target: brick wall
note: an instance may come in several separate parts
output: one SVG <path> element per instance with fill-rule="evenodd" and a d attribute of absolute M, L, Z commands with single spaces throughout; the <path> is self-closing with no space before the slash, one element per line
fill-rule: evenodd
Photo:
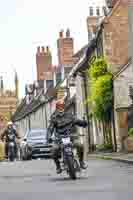
<path fill-rule="evenodd" d="M 128 5 L 127 1 L 121 0 L 117 6 L 114 7 L 111 14 L 107 17 L 105 18 L 104 23 L 104 32 L 103 36 L 104 40 L 104 53 L 107 58 L 108 61 L 113 68 L 112 69 L 113 71 L 117 71 L 121 65 L 125 64 L 127 60 L 128 56 Z"/>
<path fill-rule="evenodd" d="M 59 38 L 57 42 L 58 55 L 58 59 L 59 65 L 67 65 L 71 64 L 69 65 L 73 64 L 73 60 L 74 48 L 74 42 L 72 37 L 71 39 L 70 32 L 68 29 L 66 32 L 66 34 L 64 38 L 63 31 L 60 32 Z"/>
<path fill-rule="evenodd" d="M 96 26 L 98 22 L 99 17 L 97 16 L 91 16 L 87 17 L 87 26 L 88 36 L 88 40 L 91 40 L 93 35 L 94 32 L 95 34 L 96 30 Z"/>
<path fill-rule="evenodd" d="M 128 39 L 128 54 L 129 58 L 132 57 L 133 59 L 133 0 L 129 0 L 128 3 L 128 28 L 129 32 Z"/>

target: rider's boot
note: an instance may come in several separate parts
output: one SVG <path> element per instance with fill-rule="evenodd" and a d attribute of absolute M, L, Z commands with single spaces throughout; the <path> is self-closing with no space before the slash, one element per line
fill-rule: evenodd
<path fill-rule="evenodd" d="M 87 169 L 88 165 L 83 161 L 80 161 L 80 165 L 81 169 L 85 169 L 83 170 Z"/>
<path fill-rule="evenodd" d="M 56 168 L 57 175 L 58 173 L 59 175 L 62 171 L 60 164 L 60 161 L 59 160 L 55 160 Z"/>
<path fill-rule="evenodd" d="M 79 156 L 80 168 L 85 170 L 86 168 L 87 170 L 88 165 L 86 164 L 84 160 L 84 156 L 83 151 L 80 151 L 79 154 Z"/>

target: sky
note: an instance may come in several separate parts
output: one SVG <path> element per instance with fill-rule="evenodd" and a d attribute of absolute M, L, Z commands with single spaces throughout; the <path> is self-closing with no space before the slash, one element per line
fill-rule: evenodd
<path fill-rule="evenodd" d="M 20 91 L 19 93 L 20 97 L 24 96 L 25 84 L 30 83 L 34 80 L 36 80 L 36 62 L 35 58 L 37 46 L 49 46 L 52 52 L 53 60 L 53 64 L 57 64 L 57 41 L 60 30 L 70 28 L 71 32 L 71 35 L 74 39 L 75 52 L 88 42 L 87 34 L 86 19 L 89 13 L 89 4 L 94 4 L 103 1 L 103 0 L 63 0 L 4 0 L 0 0 L 0 74 L 4 77 L 5 81 L 4 83 L 9 89 L 13 88 L 13 80 L 14 70 L 16 69 L 19 78 L 20 84 Z"/>

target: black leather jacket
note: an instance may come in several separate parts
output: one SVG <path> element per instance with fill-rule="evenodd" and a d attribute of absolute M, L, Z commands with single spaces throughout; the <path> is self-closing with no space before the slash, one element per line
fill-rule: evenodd
<path fill-rule="evenodd" d="M 14 139 L 18 138 L 19 139 L 20 138 L 17 132 L 14 128 L 7 128 L 3 133 L 1 136 L 2 141 L 4 138 L 5 137 L 7 144 L 9 141 L 9 136 L 10 134 L 14 135 Z"/>
<path fill-rule="evenodd" d="M 51 118 L 50 125 L 48 129 L 48 137 L 49 139 L 52 135 L 54 131 L 55 131 L 55 132 L 57 136 L 59 135 L 63 135 L 67 134 L 68 130 L 71 132 L 73 128 L 77 125 L 77 126 L 86 127 L 87 125 L 87 124 L 86 120 L 84 120 L 76 119 L 74 115 L 70 113 L 66 112 L 60 113 L 61 112 L 56 112 Z"/>

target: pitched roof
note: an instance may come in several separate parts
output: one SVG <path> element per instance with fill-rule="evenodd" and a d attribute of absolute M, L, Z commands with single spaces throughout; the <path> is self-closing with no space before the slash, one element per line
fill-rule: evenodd
<path fill-rule="evenodd" d="M 25 100 L 18 108 L 14 114 L 12 118 L 13 121 L 18 121 L 23 118 L 27 116 L 31 113 L 36 111 L 39 107 L 56 97 L 56 92 L 57 94 L 56 88 L 49 88 L 44 96 L 43 91 L 42 89 L 41 93 L 35 98 L 33 98 L 29 104 L 26 104 L 26 97 Z M 46 99 L 44 98 L 44 101 L 40 99 L 42 98 L 40 97 L 44 97 L 42 96 L 46 97 Z"/>
<path fill-rule="evenodd" d="M 87 50 L 88 44 L 87 44 L 84 46 L 77 52 L 73 55 L 74 59 L 76 57 L 81 57 Z"/>
<path fill-rule="evenodd" d="M 125 71 L 132 62 L 132 59 L 131 58 L 129 59 L 128 60 L 125 64 L 120 67 L 119 71 L 117 71 L 114 75 L 114 79 L 113 77 L 114 81 L 123 71 Z"/>

